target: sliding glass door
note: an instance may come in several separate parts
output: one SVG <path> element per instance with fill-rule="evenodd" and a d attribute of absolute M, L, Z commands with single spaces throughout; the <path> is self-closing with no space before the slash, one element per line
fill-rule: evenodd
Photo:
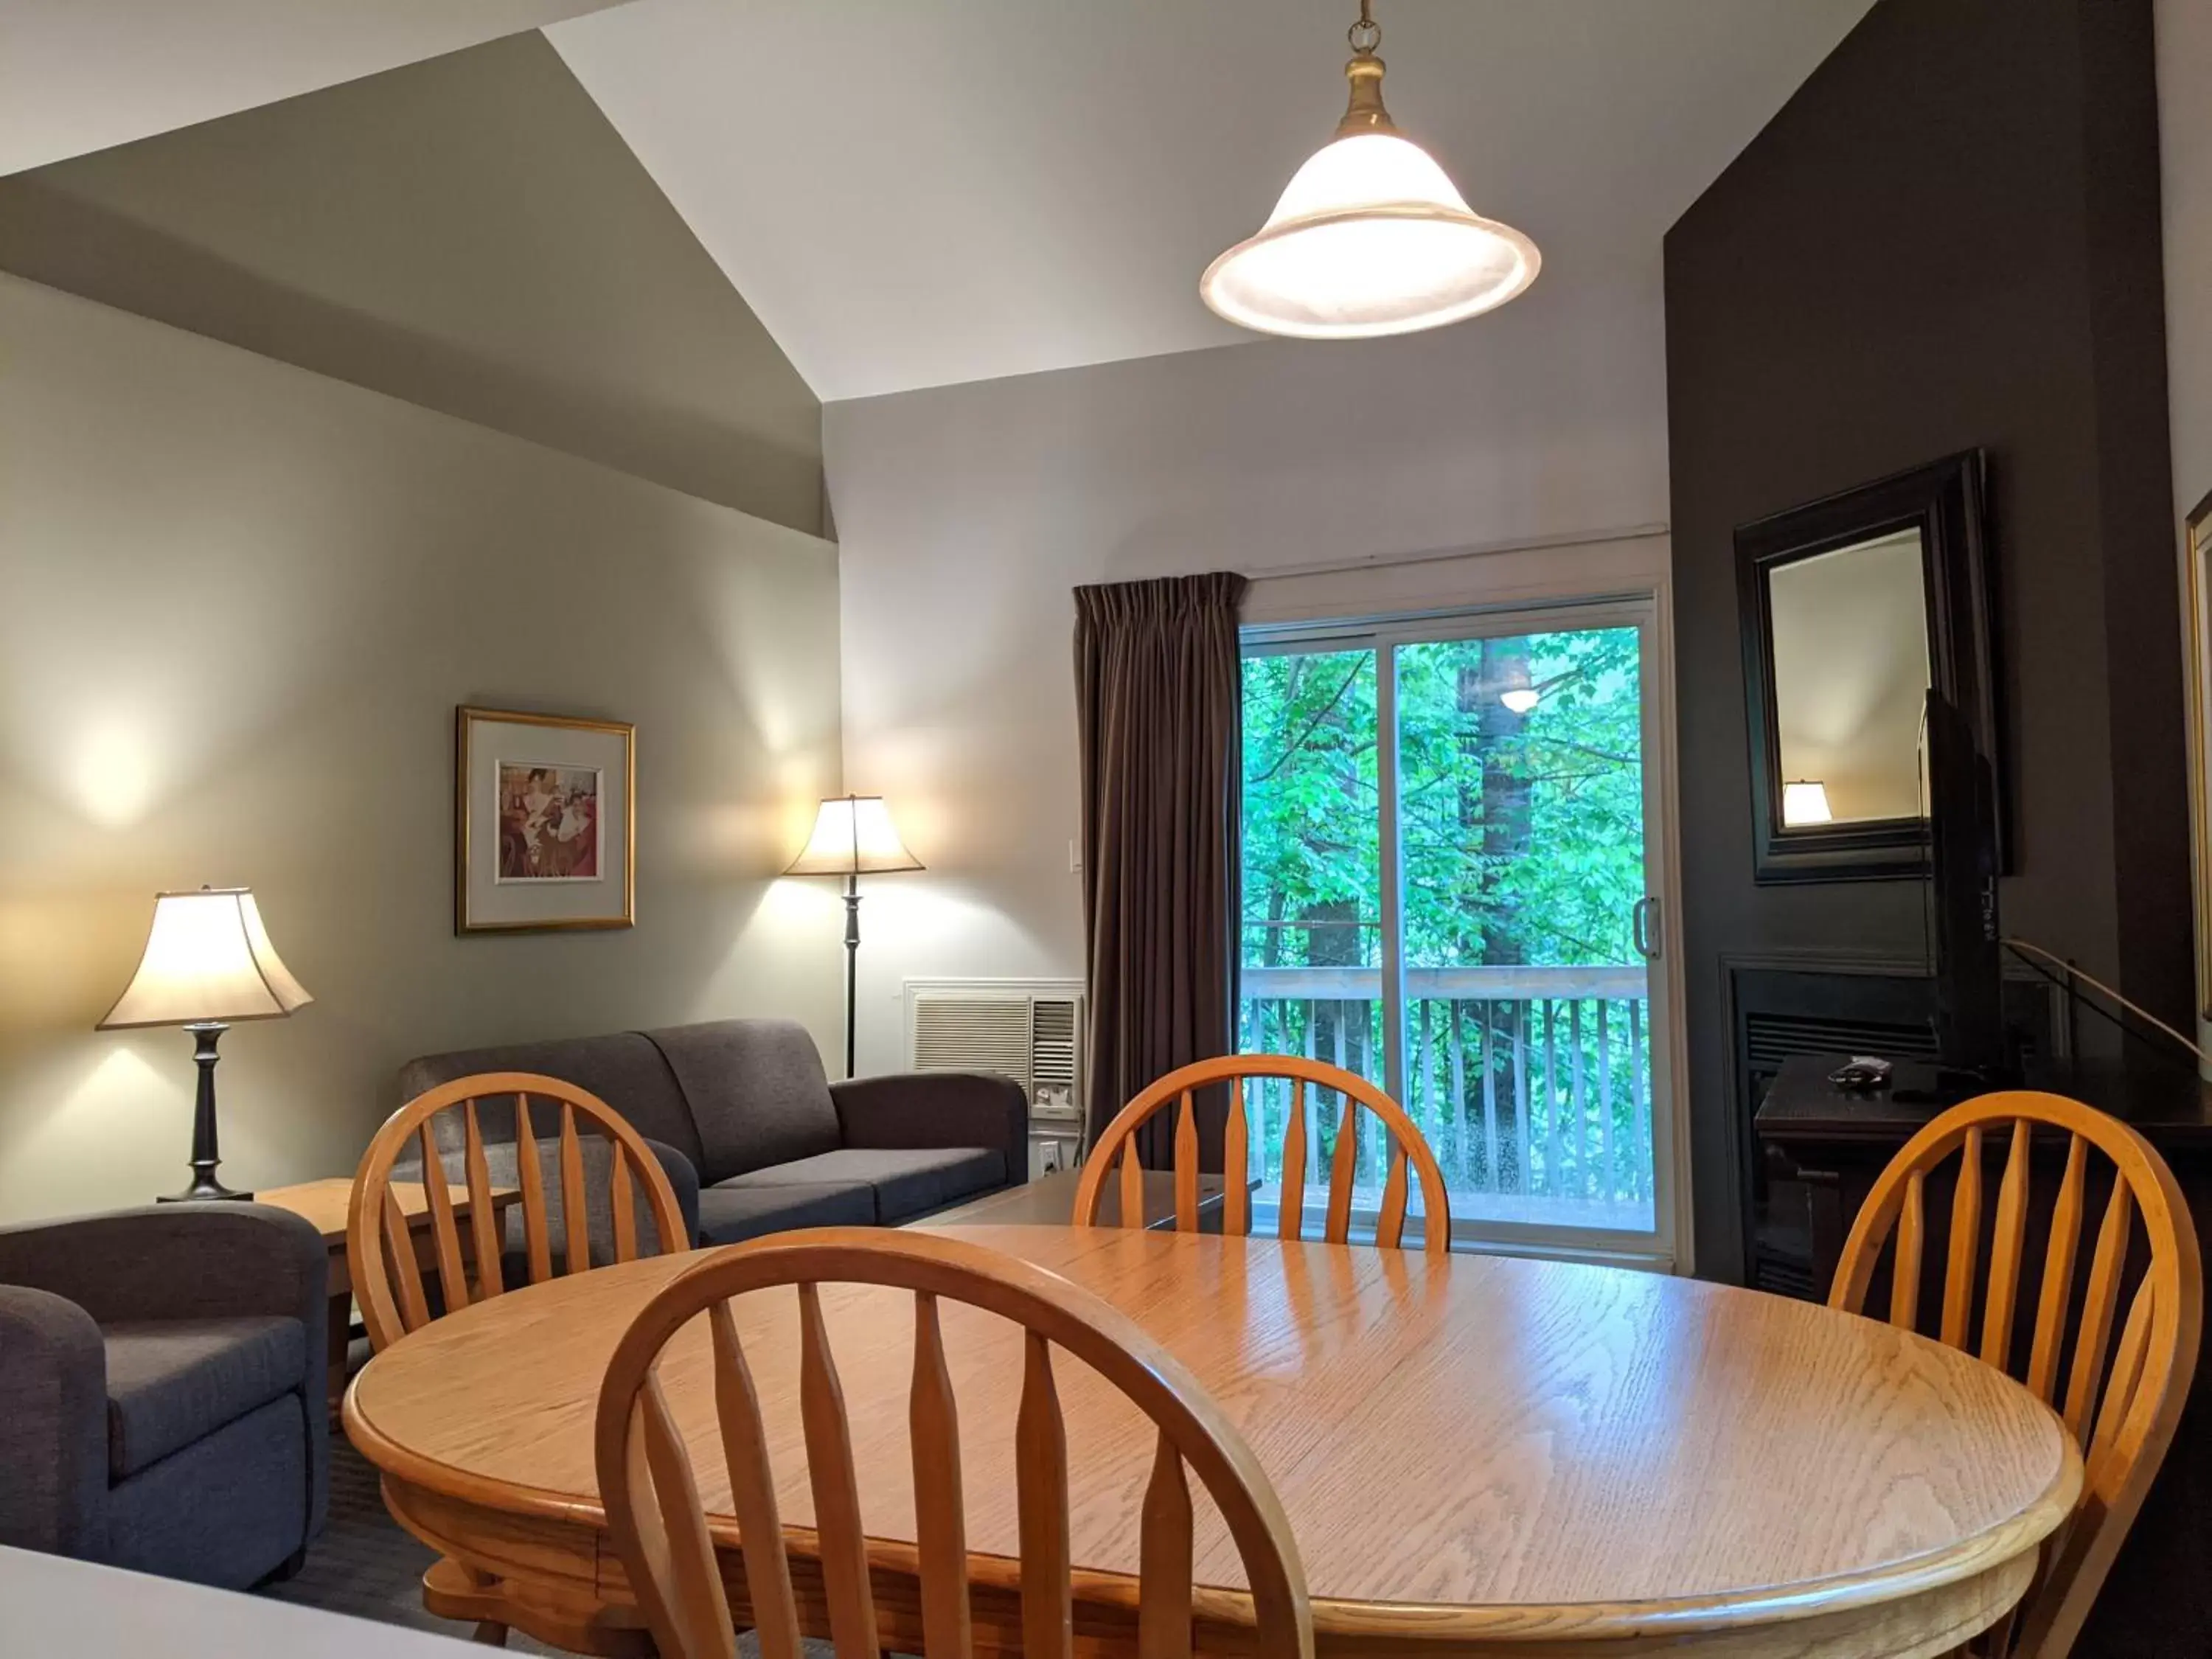
<path fill-rule="evenodd" d="M 1371 1079 L 1406 1105 L 1443 1168 L 1457 1232 L 1470 1238 L 1667 1255 L 1672 1247 L 1672 1140 L 1663 986 L 1651 891 L 1657 787 L 1647 762 L 1649 605 L 1611 604 L 1261 639 L 1248 643 L 1244 666 L 1240 1047 L 1322 1058 Z M 1266 1206 L 1290 1178 L 1323 1188 L 1340 1103 L 1324 1099 L 1303 1173 L 1279 1168 L 1285 1090 L 1261 1097 Z M 1379 1200 L 1386 1147 L 1371 1133 L 1361 1144 L 1361 1204 Z"/>

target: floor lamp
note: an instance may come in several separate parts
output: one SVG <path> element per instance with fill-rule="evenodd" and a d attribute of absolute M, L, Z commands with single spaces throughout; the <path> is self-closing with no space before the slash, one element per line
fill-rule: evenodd
<path fill-rule="evenodd" d="M 854 1076 L 857 950 L 860 943 L 858 877 L 861 874 L 921 870 L 925 867 L 904 846 L 882 797 L 849 795 L 823 799 L 807 846 L 783 873 L 789 876 L 838 875 L 845 878 L 847 973 L 846 976 L 845 1075 Z"/>

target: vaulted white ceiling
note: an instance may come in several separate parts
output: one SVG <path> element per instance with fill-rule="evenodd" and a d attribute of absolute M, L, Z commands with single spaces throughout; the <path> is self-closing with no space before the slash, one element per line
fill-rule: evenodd
<path fill-rule="evenodd" d="M 258 106 L 595 9 L 609 0 L 0 0 L 0 174 L 10 173 Z"/>
<path fill-rule="evenodd" d="M 1208 258 L 1259 225 L 1293 169 L 1328 136 L 1340 107 L 1352 0 L 0 0 L 0 174 L 280 100 L 538 25 L 820 398 L 832 400 L 1197 349 L 1249 339 L 1204 311 L 1195 282 Z M 1445 164 L 1474 207 L 1532 233 L 1546 255 L 1540 287 L 1629 283 L 1656 296 L 1662 234 L 1871 5 L 1873 0 L 1376 0 L 1393 113 Z"/>
<path fill-rule="evenodd" d="M 1342 108 L 1346 0 L 636 0 L 547 28 L 549 37 L 820 397 L 825 401 L 1201 348 L 1249 337 L 1211 317 L 1196 297 L 1197 276 L 1212 255 L 1257 227 L 1296 166 L 1327 137 Z M 1476 210 L 1520 226 L 1542 246 L 1546 283 L 1656 282 L 1662 234 L 1869 9 L 1872 0 L 1378 0 L 1389 106 L 1402 129 L 1433 149 Z"/>

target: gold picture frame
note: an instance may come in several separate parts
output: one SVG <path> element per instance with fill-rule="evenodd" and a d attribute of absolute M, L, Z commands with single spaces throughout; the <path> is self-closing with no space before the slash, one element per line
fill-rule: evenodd
<path fill-rule="evenodd" d="M 455 710 L 454 927 L 458 934 L 613 929 L 635 926 L 635 727 L 623 722 L 465 705 Z"/>
<path fill-rule="evenodd" d="M 2194 900 L 2196 997 L 2200 1029 L 2212 1020 L 2212 495 L 2207 495 L 2186 518 L 2184 530 L 2182 579 L 2188 689 L 2185 708 L 2189 767 L 2191 872 Z"/>

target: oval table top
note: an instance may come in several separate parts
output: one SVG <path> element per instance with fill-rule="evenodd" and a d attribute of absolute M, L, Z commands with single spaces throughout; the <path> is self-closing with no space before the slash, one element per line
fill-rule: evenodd
<path fill-rule="evenodd" d="M 1522 1260 L 1109 1229 L 982 1226 L 944 1230 L 1048 1267 L 1121 1307 L 1190 1368 L 1251 1443 L 1296 1530 L 1323 1648 L 1358 1635 L 1484 1650 L 1523 1641 L 1716 1634 L 1848 1616 L 1863 1633 L 1919 1598 L 1949 1595 L 1948 1620 L 1986 1622 L 2023 1592 L 2037 1546 L 2072 1508 L 2082 1479 L 2079 1455 L 2054 1413 L 1998 1371 L 1926 1339 L 1813 1304 L 1652 1273 Z M 520 1290 L 437 1321 L 372 1360 L 349 1392 L 346 1427 L 388 1483 L 434 1498 L 436 1544 L 466 1554 L 471 1516 L 501 1535 L 500 1571 L 524 1571 L 552 1544 L 515 1544 L 532 1526 L 601 1528 L 592 1455 L 595 1395 L 615 1342 L 642 1302 L 696 1257 L 650 1258 Z M 908 1541 L 915 1534 L 906 1408 L 913 1337 L 910 1296 L 848 1285 L 822 1292 L 850 1415 L 870 1537 Z M 1135 1412 L 1079 1363 L 1058 1354 L 1069 1448 L 1073 1561 L 1098 1574 L 1134 1574 L 1138 1506 L 1154 1442 Z M 993 1315 L 945 1305 L 945 1340 L 959 1404 L 971 1552 L 1014 1557 L 1013 1414 L 1023 1372 L 1017 1331 Z M 796 1298 L 787 1288 L 744 1297 L 734 1308 L 760 1395 L 787 1526 L 813 1519 L 797 1420 Z M 714 1449 L 704 1329 L 695 1323 L 665 1352 L 663 1384 L 688 1432 L 708 1510 L 729 1514 L 728 1487 Z M 1242 1588 L 1235 1551 L 1202 1499 L 1196 1573 L 1201 1585 Z M 1789 1652 L 1923 1651 L 1842 1639 Z"/>

